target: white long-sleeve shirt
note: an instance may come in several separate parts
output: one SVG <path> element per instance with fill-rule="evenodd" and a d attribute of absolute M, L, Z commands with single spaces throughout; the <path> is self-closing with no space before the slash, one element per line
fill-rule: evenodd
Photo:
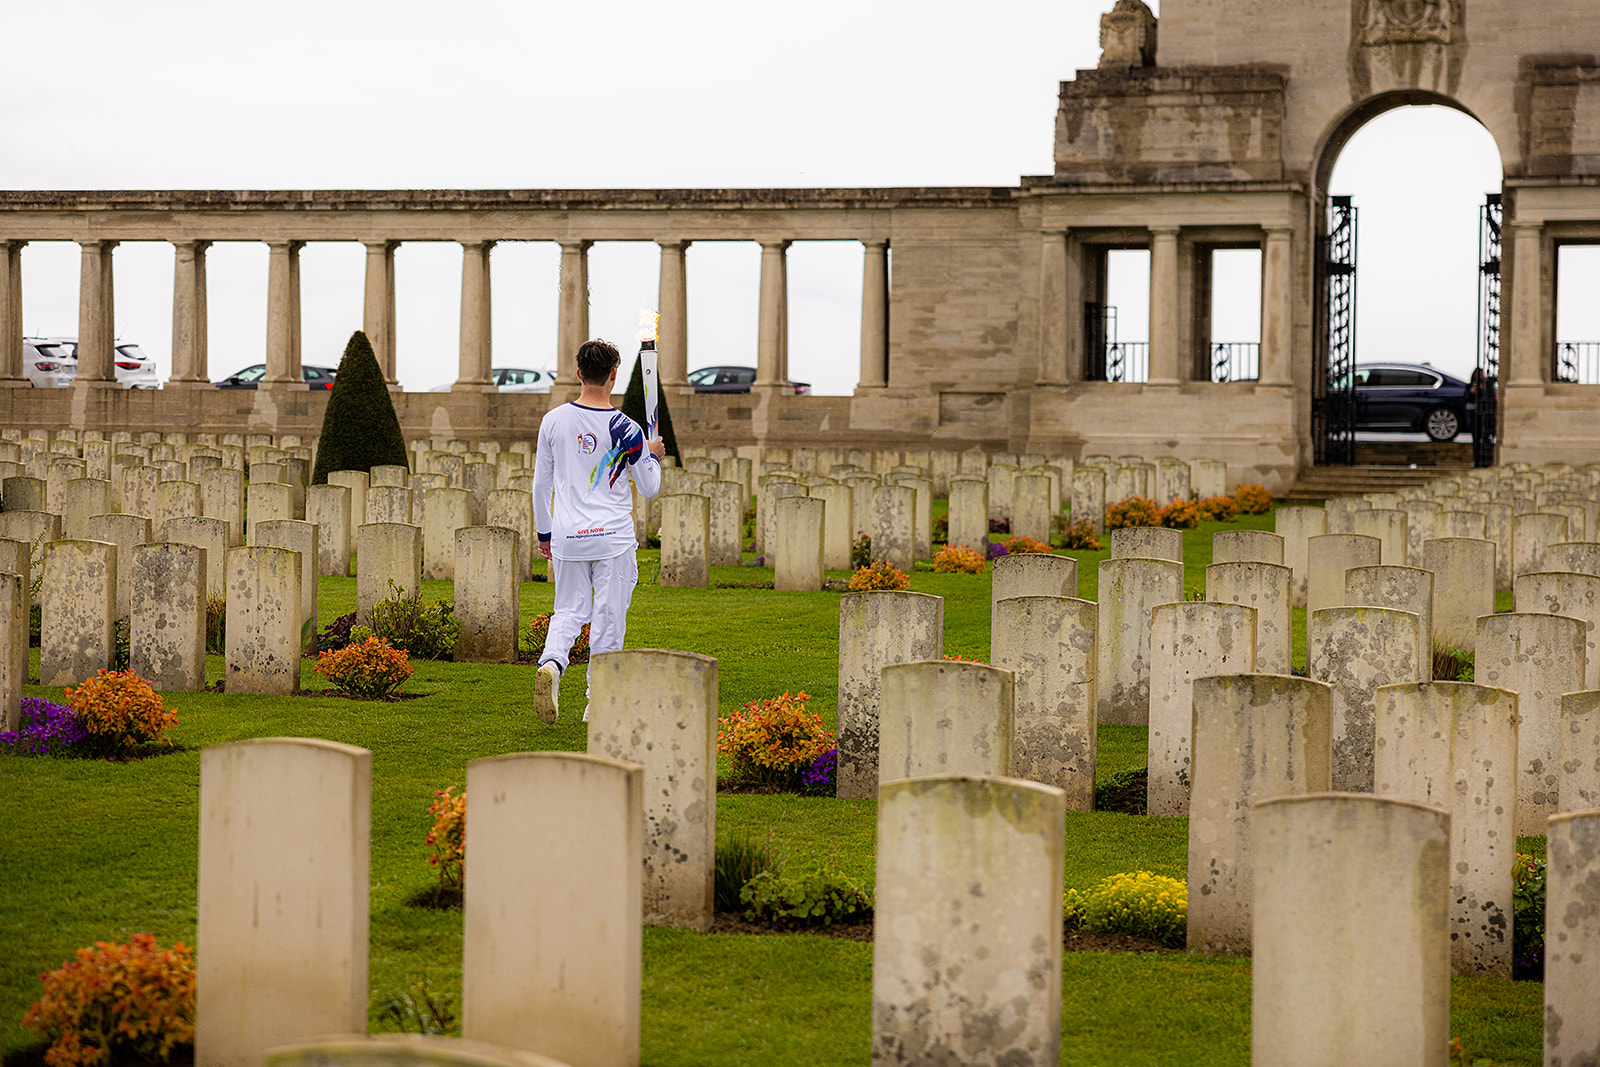
<path fill-rule="evenodd" d="M 662 484 L 658 460 L 646 450 L 644 435 L 638 424 L 616 409 L 588 407 L 570 401 L 547 414 L 540 424 L 535 469 L 534 494 L 535 522 L 540 542 L 550 541 L 553 556 L 565 560 L 609 559 L 636 548 L 629 477 L 645 497 L 654 497 Z"/>

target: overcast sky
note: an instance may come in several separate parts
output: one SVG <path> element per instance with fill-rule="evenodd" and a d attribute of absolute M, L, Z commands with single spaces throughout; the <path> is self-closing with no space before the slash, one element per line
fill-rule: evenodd
<path fill-rule="evenodd" d="M 1057 82 L 1098 61 L 1098 19 L 1112 0 L 1022 2 L 995 18 L 968 4 L 813 1 L 798 18 L 791 8 L 716 0 L 593 4 L 286 0 L 266 8 L 201 0 L 144 4 L 100 0 L 12 6 L 0 125 L 0 186 L 18 189 L 205 188 L 486 188 L 1004 185 L 1051 170 Z M 1491 138 L 1470 118 L 1432 107 L 1392 112 L 1364 128 L 1338 161 L 1333 192 L 1354 194 L 1361 209 L 1359 356 L 1422 360 L 1465 373 L 1475 356 L 1477 207 L 1500 178 Z M 849 393 L 858 369 L 861 246 L 848 243 L 799 243 L 790 249 L 791 376 L 828 393 Z M 399 378 L 410 390 L 453 381 L 457 370 L 460 250 L 455 244 L 407 243 L 397 254 Z M 759 248 L 751 243 L 703 243 L 690 247 L 690 366 L 755 362 Z M 493 251 L 494 363 L 500 367 L 554 364 L 558 251 L 548 243 L 504 243 Z M 213 246 L 208 259 L 212 379 L 264 359 L 266 247 L 245 243 Z M 302 253 L 303 362 L 334 365 L 361 315 L 364 251 L 356 244 L 310 244 Z M 172 249 L 152 242 L 116 250 L 117 333 L 155 356 L 164 377 L 169 365 Z M 630 346 L 641 304 L 655 304 L 659 250 L 651 243 L 614 243 L 591 250 L 591 331 Z M 30 335 L 73 335 L 77 322 L 77 246 L 39 242 L 25 249 L 24 327 Z M 1216 340 L 1256 340 L 1258 261 L 1247 255 L 1219 265 Z M 1135 262 L 1113 281 L 1123 340 L 1146 337 L 1144 266 Z M 1580 301 L 1563 301 L 1562 339 L 1600 338 L 1600 324 L 1571 319 Z"/>

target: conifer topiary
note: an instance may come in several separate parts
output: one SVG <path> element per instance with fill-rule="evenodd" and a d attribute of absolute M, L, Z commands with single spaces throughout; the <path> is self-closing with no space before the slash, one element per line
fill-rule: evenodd
<path fill-rule="evenodd" d="M 642 360 L 636 360 L 621 406 L 622 412 L 632 419 L 648 432 L 645 415 L 645 410 Z M 665 389 L 661 389 L 658 404 L 658 433 L 663 439 L 666 455 L 681 460 L 671 418 Z"/>
<path fill-rule="evenodd" d="M 325 485 L 329 472 L 343 470 L 369 471 L 376 465 L 409 466 L 405 442 L 386 382 L 367 336 L 360 329 L 352 335 L 339 365 L 325 413 L 312 482 Z"/>

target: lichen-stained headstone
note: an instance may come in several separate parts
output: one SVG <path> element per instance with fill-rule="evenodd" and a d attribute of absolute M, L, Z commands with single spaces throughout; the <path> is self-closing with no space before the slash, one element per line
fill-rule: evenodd
<path fill-rule="evenodd" d="M 1140 725 L 1148 725 L 1150 697 L 1150 635 L 1151 613 L 1157 605 L 1182 601 L 1183 564 L 1169 560 L 1140 558 L 1106 559 L 1099 564 L 1097 647 L 1097 717 L 1100 722 Z"/>
<path fill-rule="evenodd" d="M 1307 628 L 1308 676 L 1332 686 L 1332 789 L 1343 792 L 1371 792 L 1375 736 L 1375 691 L 1377 687 L 1421 680 L 1417 640 L 1418 616 L 1395 609 L 1359 606 L 1322 609 L 1311 613 Z"/>
<path fill-rule="evenodd" d="M 836 796 L 848 799 L 870 799 L 877 794 L 878 782 L 881 670 L 891 664 L 942 657 L 943 598 L 907 591 L 880 590 L 845 594 L 841 599 L 838 684 L 838 751 L 836 769 Z"/>
<path fill-rule="evenodd" d="M 1004 599 L 995 604 L 991 656 L 995 665 L 1014 673 L 1013 735 L 1010 776 L 1063 789 L 1067 811 L 1093 810 L 1096 745 L 1095 632 L 1098 606 L 1091 602 L 1057 595 L 1026 595 Z M 1036 553 L 1002 559 L 1047 559 Z"/>
<path fill-rule="evenodd" d="M 1600 1062 L 1600 1011 L 1595 1010 L 1596 989 L 1600 989 L 1600 809 L 1554 816 L 1548 820 L 1547 837 L 1544 990 L 1544 1062 L 1551 1067 L 1577 1067 Z"/>

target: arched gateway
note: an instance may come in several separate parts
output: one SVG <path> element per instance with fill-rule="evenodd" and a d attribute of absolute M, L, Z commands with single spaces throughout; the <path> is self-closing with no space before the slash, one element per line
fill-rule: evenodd
<path fill-rule="evenodd" d="M 1339 358 L 1340 231 L 1326 185 L 1338 149 L 1368 118 L 1400 104 L 1443 103 L 1474 115 L 1496 139 L 1503 165 L 1503 246 L 1490 320 L 1505 323 L 1487 371 L 1498 380 L 1499 461 L 1591 461 L 1600 432 L 1600 383 L 1572 379 L 1554 338 L 1556 250 L 1561 243 L 1600 243 L 1600 9 L 1596 0 L 1164 0 L 1159 22 L 1139 0 L 1120 0 L 1102 20 L 1101 65 L 1061 84 L 1053 172 L 1007 188 L 592 191 L 0 193 L 0 385 L 21 384 L 21 247 L 30 240 L 74 240 L 82 245 L 79 385 L 57 397 L 0 388 L 0 426 L 317 430 L 320 398 L 271 399 L 299 379 L 298 248 L 308 240 L 364 241 L 368 255 L 365 326 L 392 379 L 394 348 L 393 251 L 400 241 L 454 241 L 463 245 L 461 368 L 454 392 L 396 397 L 408 433 L 531 437 L 545 398 L 490 395 L 489 247 L 499 239 L 561 242 L 560 353 L 566 361 L 587 330 L 587 252 L 593 241 L 654 239 L 661 245 L 661 375 L 665 387 L 682 386 L 689 353 L 684 249 L 694 240 L 757 240 L 763 245 L 758 379 L 752 397 L 678 395 L 674 421 L 707 444 L 972 447 L 1028 452 L 1228 458 L 1232 477 L 1284 490 L 1302 469 L 1338 454 L 1341 398 L 1326 369 Z M 866 246 L 859 384 L 853 397 L 792 396 L 787 389 L 785 251 L 794 240 L 857 239 Z M 207 386 L 205 256 L 208 244 L 235 239 L 270 244 L 268 375 L 251 411 Z M 158 394 L 111 391 L 112 246 L 140 239 L 176 245 L 173 381 Z M 1241 358 L 1214 351 L 1209 336 L 1210 252 L 1223 248 L 1261 249 L 1260 345 Z M 1105 335 L 1106 254 L 1130 246 L 1150 250 L 1149 348 L 1134 354 Z"/>

